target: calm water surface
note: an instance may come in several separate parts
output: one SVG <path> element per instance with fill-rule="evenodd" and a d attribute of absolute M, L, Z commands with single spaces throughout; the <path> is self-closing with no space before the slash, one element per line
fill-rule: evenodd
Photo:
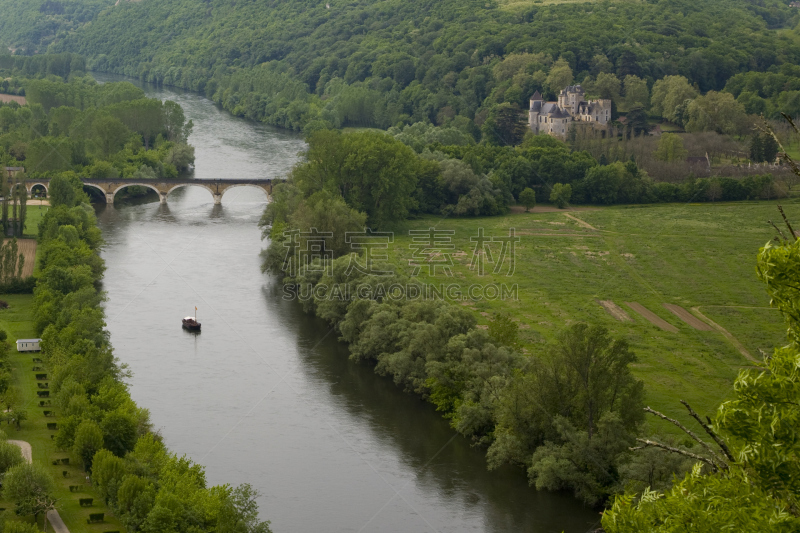
<path fill-rule="evenodd" d="M 258 253 L 263 246 L 257 223 L 267 201 L 263 191 L 244 186 L 227 191 L 218 207 L 206 189 L 187 188 L 171 193 L 165 206 L 155 202 L 136 205 L 97 206 L 105 243 L 108 329 L 118 358 L 132 369 L 131 389 L 134 400 L 151 411 L 152 421 L 172 450 L 205 465 L 209 484 L 249 483 L 258 489 L 262 518 L 271 520 L 274 532 L 584 532 L 597 525 L 598 515 L 564 494 L 539 493 L 529 488 L 519 469 L 487 473 L 482 451 L 471 448 L 429 405 L 397 389 L 391 381 L 374 375 L 371 368 L 347 361 L 347 351 L 326 324 L 304 314 L 295 303 L 283 301 L 274 281 L 260 272 Z M 197 148 L 195 177 L 206 179 L 281 177 L 291 168 L 304 144 L 299 136 L 232 117 L 201 96 L 145 86 L 149 96 L 179 101 L 195 126 L 190 142 Z M 179 319 L 194 313 L 195 306 L 204 330 L 198 336 L 182 331 Z M 99 74 L 101 81 L 120 78 Z"/>

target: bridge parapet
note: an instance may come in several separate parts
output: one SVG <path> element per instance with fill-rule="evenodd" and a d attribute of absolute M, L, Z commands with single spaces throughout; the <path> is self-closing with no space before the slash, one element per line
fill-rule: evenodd
<path fill-rule="evenodd" d="M 211 180 L 155 180 L 117 179 L 82 179 L 84 185 L 98 189 L 103 193 L 106 203 L 113 203 L 116 193 L 127 186 L 139 186 L 151 189 L 158 193 L 162 204 L 166 204 L 168 194 L 177 188 L 189 186 L 198 186 L 209 190 L 216 205 L 221 204 L 222 196 L 228 189 L 239 186 L 254 186 L 260 188 L 266 193 L 268 201 L 271 200 L 273 179 Z M 29 194 L 33 195 L 33 188 L 37 186 L 43 187 L 46 193 L 49 193 L 49 179 L 36 180 L 32 179 L 24 182 Z"/>

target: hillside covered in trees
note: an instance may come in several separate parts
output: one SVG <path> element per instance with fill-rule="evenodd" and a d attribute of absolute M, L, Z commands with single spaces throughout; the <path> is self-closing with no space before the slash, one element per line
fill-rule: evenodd
<path fill-rule="evenodd" d="M 506 5 L 480 0 L 403 2 L 399 0 L 314 2 L 203 0 L 120 2 L 89 0 L 1 0 L 0 43 L 19 54 L 66 51 L 85 54 L 90 69 L 115 72 L 202 92 L 234 113 L 287 128 L 361 126 L 385 127 L 421 121 L 455 125 L 466 131 L 481 125 L 493 108 L 505 104 L 526 107 L 527 98 L 538 88 L 551 97 L 567 83 L 582 82 L 596 95 L 614 96 L 618 107 L 626 107 L 638 94 L 666 76 L 682 76 L 699 93 L 729 89 L 751 113 L 788 111 L 794 103 L 800 47 L 793 30 L 798 20 L 798 10 L 779 0 L 667 0 L 643 2 L 594 2 L 545 5 L 535 2 Z M 674 107 L 662 110 L 659 103 L 652 112 L 674 121 Z M 761 90 L 759 75 L 782 84 L 779 92 L 770 83 Z M 649 106 L 647 94 L 639 104 Z"/>

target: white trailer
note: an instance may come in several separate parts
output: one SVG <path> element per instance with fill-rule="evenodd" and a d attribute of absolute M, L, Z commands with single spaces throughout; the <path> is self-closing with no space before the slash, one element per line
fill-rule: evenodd
<path fill-rule="evenodd" d="M 18 352 L 37 352 L 41 350 L 40 345 L 41 339 L 18 339 L 16 342 Z"/>

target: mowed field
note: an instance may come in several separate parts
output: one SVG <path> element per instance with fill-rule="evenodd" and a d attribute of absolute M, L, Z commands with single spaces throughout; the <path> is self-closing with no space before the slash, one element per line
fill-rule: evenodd
<path fill-rule="evenodd" d="M 11 95 L 5 94 L 0 94 L 0 102 L 7 103 L 16 102 L 20 105 L 26 105 L 26 98 L 22 96 Z"/>
<path fill-rule="evenodd" d="M 23 278 L 29 277 L 33 274 L 35 263 L 37 244 L 36 240 L 32 238 L 17 239 L 18 252 L 24 256 L 24 263 L 22 273 Z M 9 241 L 8 239 L 2 242 L 4 244 Z"/>
<path fill-rule="evenodd" d="M 515 213 L 505 217 L 465 219 L 427 218 L 395 227 L 395 240 L 388 250 L 391 258 L 411 273 L 412 243 L 407 231 L 423 229 L 452 230 L 452 278 L 437 270 L 435 277 L 422 268 L 421 279 L 437 284 L 457 283 L 463 287 L 493 283 L 519 286 L 518 300 L 473 300 L 466 297 L 460 303 L 474 311 L 484 326 L 495 312 L 507 311 L 519 322 L 526 352 L 533 355 L 564 326 L 579 321 L 607 326 L 614 336 L 627 339 L 639 357 L 634 371 L 646 384 L 648 405 L 687 420 L 678 399 L 688 400 L 701 414 L 713 415 L 718 405 L 730 396 L 734 379 L 742 368 L 753 365 L 775 346 L 786 344 L 785 325 L 779 313 L 769 307 L 769 299 L 755 271 L 757 253 L 776 233 L 766 220 L 781 220 L 774 202 L 741 202 L 728 204 L 669 205 L 604 208 L 578 211 Z M 470 268 L 476 244 L 469 239 L 478 235 L 481 227 L 487 237 L 506 237 L 512 227 L 520 240 L 516 245 L 514 273 L 506 276 L 510 261 L 506 258 L 501 272 L 493 274 L 494 265 L 487 262 L 483 277 Z M 787 215 L 800 226 L 800 202 L 783 201 Z M 496 264 L 499 259 L 501 242 L 488 245 Z M 672 428 L 659 425 L 654 430 L 672 433 Z"/>

